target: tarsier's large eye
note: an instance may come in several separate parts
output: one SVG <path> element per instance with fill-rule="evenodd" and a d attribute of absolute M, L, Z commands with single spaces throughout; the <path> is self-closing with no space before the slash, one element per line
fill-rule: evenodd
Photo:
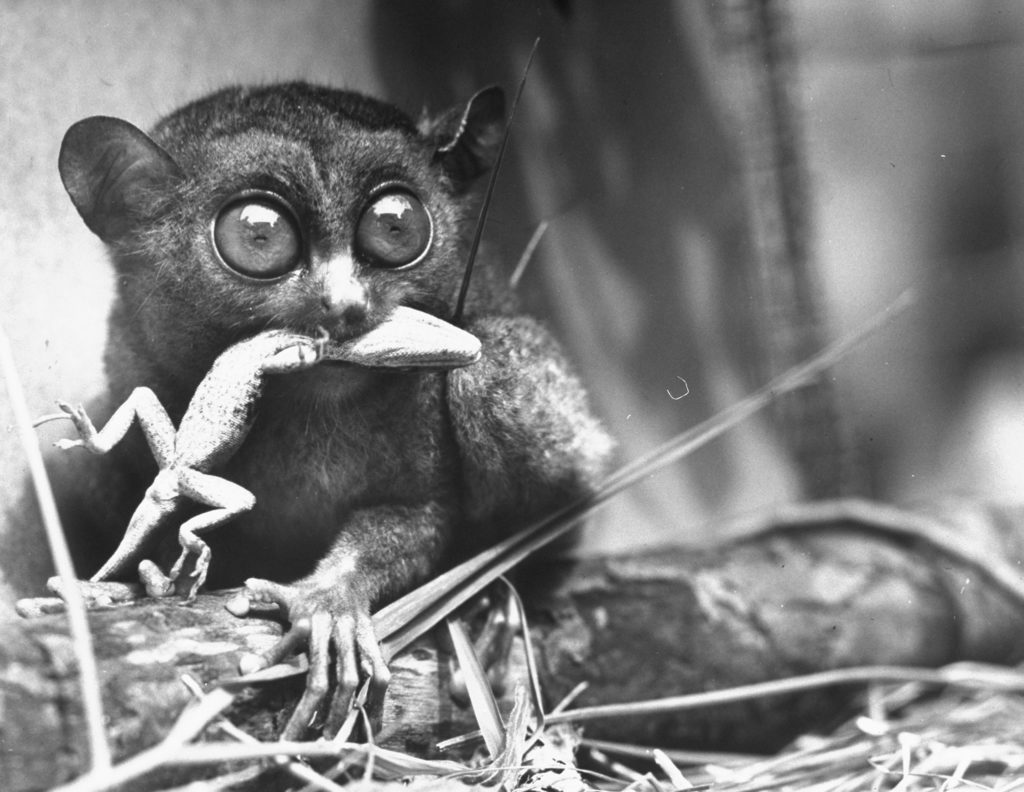
<path fill-rule="evenodd" d="M 281 200 L 270 194 L 253 194 L 240 197 L 227 204 L 216 217 L 213 228 L 213 240 L 218 253 L 227 266 L 244 275 L 255 278 L 276 278 L 295 268 L 302 254 L 301 238 L 294 216 Z"/>
<path fill-rule="evenodd" d="M 363 212 L 357 224 L 354 242 L 354 252 L 373 266 L 392 268 L 404 267 L 417 263 L 426 255 L 432 240 L 432 220 L 422 202 L 408 190 L 395 187 L 377 193 Z"/>

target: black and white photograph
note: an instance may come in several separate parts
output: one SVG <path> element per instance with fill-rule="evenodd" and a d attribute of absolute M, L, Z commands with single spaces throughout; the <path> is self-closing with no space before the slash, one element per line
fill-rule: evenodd
<path fill-rule="evenodd" d="M 0 782 L 3 792 L 307 792 L 486 789 L 568 792 L 1024 792 L 1024 239 L 1024 99 L 1024 2 L 927 0 L 0 0 Z"/>

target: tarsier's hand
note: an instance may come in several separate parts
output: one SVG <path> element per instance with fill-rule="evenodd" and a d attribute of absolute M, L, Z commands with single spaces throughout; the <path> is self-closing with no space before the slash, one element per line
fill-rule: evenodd
<path fill-rule="evenodd" d="M 336 689 L 325 723 L 325 732 L 340 725 L 361 678 L 369 679 L 371 700 L 381 700 L 391 677 L 373 629 L 368 600 L 360 592 L 361 587 L 333 577 L 329 585 L 319 584 L 314 577 L 291 585 L 284 585 L 261 579 L 248 579 L 243 590 L 227 607 L 237 616 L 247 615 L 255 604 L 277 604 L 291 625 L 287 633 L 268 652 L 244 658 L 239 667 L 243 674 L 259 671 L 306 647 L 310 658 L 306 689 L 282 734 L 282 739 L 299 739 L 307 729 L 329 693 L 330 686 L 329 675 L 332 646 L 335 656 Z"/>

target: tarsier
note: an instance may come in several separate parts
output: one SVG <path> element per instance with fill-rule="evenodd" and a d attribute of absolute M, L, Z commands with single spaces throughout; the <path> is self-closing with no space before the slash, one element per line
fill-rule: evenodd
<path fill-rule="evenodd" d="M 95 116 L 70 128 L 60 155 L 60 176 L 85 223 L 108 245 L 117 280 L 105 359 L 108 389 L 87 413 L 103 422 L 141 385 L 153 391 L 176 426 L 215 359 L 236 343 L 269 330 L 319 340 L 328 353 L 265 378 L 248 435 L 215 472 L 255 496 L 255 506 L 202 536 L 210 548 L 208 586 L 246 585 L 249 598 L 280 604 L 292 628 L 259 662 L 267 666 L 300 644 L 308 643 L 311 679 L 326 680 L 333 654 L 339 686 L 350 691 L 362 674 L 382 685 L 388 673 L 371 627 L 370 612 L 459 560 L 596 487 L 612 447 L 556 343 L 542 326 L 519 312 L 499 270 L 482 260 L 467 295 L 462 328 L 480 341 L 480 360 L 464 367 L 389 368 L 329 353 L 384 331 L 403 308 L 451 321 L 473 232 L 474 182 L 493 165 L 502 134 L 505 98 L 499 88 L 484 89 L 465 104 L 415 123 L 397 108 L 362 95 L 299 83 L 218 91 L 163 118 L 148 135 L 123 120 Z M 52 472 L 80 573 L 93 574 L 121 542 L 130 518 L 159 472 L 141 432 L 133 430 L 105 455 L 64 454 Z M 156 537 L 146 536 L 128 555 L 152 556 Z M 304 730 L 309 711 L 285 729 L 291 737 Z M 164 534 L 177 554 L 177 526 Z M 130 578 L 123 551 L 114 567 Z"/>

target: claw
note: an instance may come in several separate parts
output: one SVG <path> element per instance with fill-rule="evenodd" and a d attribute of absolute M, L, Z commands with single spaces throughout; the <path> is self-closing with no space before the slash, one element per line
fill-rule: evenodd
<path fill-rule="evenodd" d="M 192 546 L 183 548 L 178 558 L 172 567 L 167 578 L 171 584 L 177 582 L 180 577 L 186 562 L 193 551 L 198 547 L 198 553 L 192 571 L 188 573 L 188 577 L 193 579 L 185 596 L 186 602 L 194 601 L 199 590 L 207 578 L 211 553 L 209 546 L 197 537 L 192 536 Z"/>

